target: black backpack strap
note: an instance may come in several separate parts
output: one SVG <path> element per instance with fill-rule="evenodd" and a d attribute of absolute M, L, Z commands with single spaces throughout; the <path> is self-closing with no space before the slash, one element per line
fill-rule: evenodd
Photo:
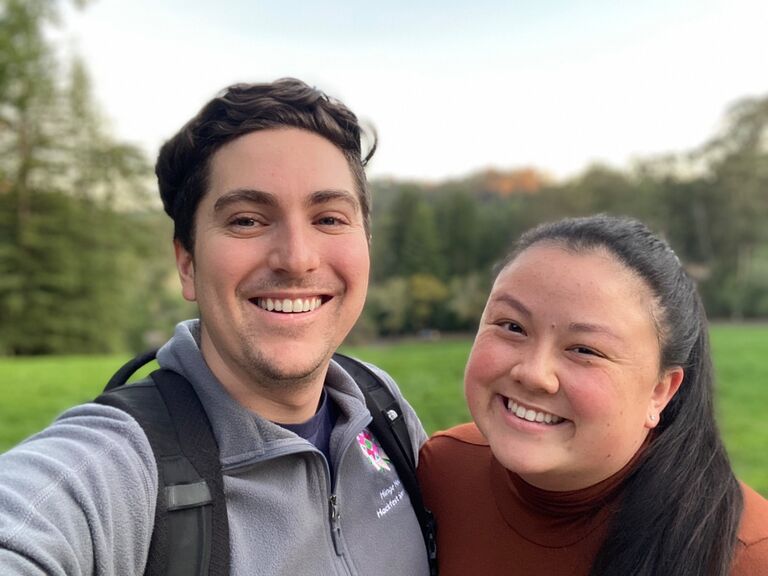
<path fill-rule="evenodd" d="M 105 387 L 103 392 L 107 392 L 127 383 L 130 377 L 143 366 L 151 362 L 156 359 L 157 350 L 153 349 L 139 355 L 126 362 L 110 379 Z"/>
<path fill-rule="evenodd" d="M 134 359 L 116 373 L 103 393 L 94 401 L 116 407 L 132 415 L 142 427 L 154 452 L 158 471 L 158 492 L 154 527 L 145 574 L 151 576 L 215 576 L 229 574 L 230 550 L 227 517 L 218 447 L 206 414 L 191 384 L 180 375 L 168 370 L 156 370 L 147 379 L 128 385 L 123 385 L 132 372 L 155 357 L 150 353 Z"/>
<path fill-rule="evenodd" d="M 410 437 L 400 404 L 380 378 L 364 364 L 347 356 L 337 353 L 332 358 L 351 375 L 364 395 L 367 406 L 372 415 L 371 430 L 394 465 L 402 483 L 408 494 L 420 525 L 427 551 L 431 576 L 437 576 L 436 533 L 436 525 L 432 512 L 425 507 L 417 479 L 415 461 Z"/>

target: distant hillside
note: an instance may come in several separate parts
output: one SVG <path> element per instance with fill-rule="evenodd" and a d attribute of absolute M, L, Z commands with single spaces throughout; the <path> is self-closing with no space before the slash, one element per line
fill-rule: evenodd
<path fill-rule="evenodd" d="M 544 172 L 532 167 L 524 167 L 507 170 L 491 168 L 469 174 L 466 177 L 435 182 L 425 182 L 414 180 L 401 180 L 393 178 L 378 178 L 371 181 L 374 202 L 377 208 L 387 210 L 394 195 L 403 190 L 412 190 L 427 196 L 432 196 L 458 192 L 467 192 L 480 199 L 505 198 L 517 195 L 530 195 L 538 193 L 543 189 L 554 184 L 553 179 Z"/>

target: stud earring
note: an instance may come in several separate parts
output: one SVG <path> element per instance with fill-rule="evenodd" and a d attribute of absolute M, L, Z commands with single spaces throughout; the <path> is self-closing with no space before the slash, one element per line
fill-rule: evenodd
<path fill-rule="evenodd" d="M 656 416 L 652 414 L 651 414 L 649 418 L 653 423 L 656 419 Z"/>

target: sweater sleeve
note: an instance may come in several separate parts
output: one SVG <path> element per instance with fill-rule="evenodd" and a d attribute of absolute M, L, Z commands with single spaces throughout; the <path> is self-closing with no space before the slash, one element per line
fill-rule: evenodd
<path fill-rule="evenodd" d="M 138 423 L 124 412 L 108 406 L 86 404 L 67 411 L 48 428 L 0 456 L 0 572 L 5 576 L 59 576 L 141 574 L 144 569 L 152 533 L 157 486 L 157 470 L 150 445 Z"/>

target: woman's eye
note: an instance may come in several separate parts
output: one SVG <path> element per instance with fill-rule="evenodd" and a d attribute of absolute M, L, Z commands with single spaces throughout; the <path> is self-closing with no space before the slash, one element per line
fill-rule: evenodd
<path fill-rule="evenodd" d="M 576 346 L 571 348 L 571 350 L 579 354 L 592 356 L 603 357 L 603 355 L 591 348 L 584 346 Z"/>
<path fill-rule="evenodd" d="M 518 324 L 514 322 L 507 321 L 505 322 L 501 322 L 497 325 L 510 332 L 524 334 L 524 329 Z"/>

